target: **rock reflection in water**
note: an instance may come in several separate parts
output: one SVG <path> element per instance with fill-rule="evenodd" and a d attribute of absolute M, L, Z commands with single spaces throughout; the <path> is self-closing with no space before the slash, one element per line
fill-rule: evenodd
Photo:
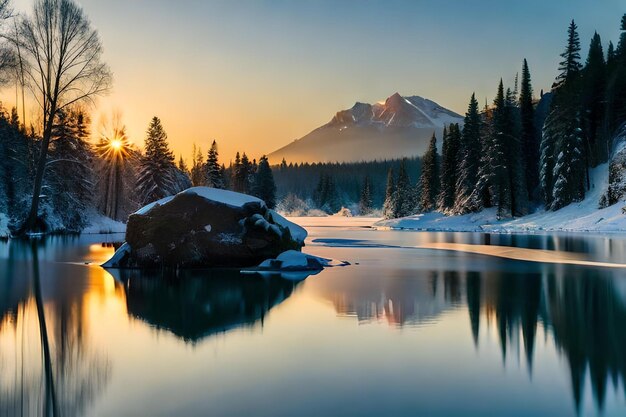
<path fill-rule="evenodd" d="M 160 272 L 144 272 L 137 270 L 109 270 L 124 282 L 128 314 L 146 322 L 159 329 L 164 329 L 189 342 L 196 342 L 209 335 L 244 326 L 253 326 L 258 320 L 262 321 L 271 308 L 285 300 L 292 294 L 298 283 L 284 279 L 279 276 L 243 275 L 237 270 L 227 269 L 214 269 L 210 270 L 188 270 L 179 272 L 176 276 Z"/>

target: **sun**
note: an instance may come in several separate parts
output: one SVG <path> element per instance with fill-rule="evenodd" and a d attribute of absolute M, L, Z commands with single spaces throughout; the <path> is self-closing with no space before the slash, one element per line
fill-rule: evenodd
<path fill-rule="evenodd" d="M 121 150 L 123 146 L 123 142 L 119 139 L 112 139 L 109 145 L 114 151 L 119 151 Z"/>

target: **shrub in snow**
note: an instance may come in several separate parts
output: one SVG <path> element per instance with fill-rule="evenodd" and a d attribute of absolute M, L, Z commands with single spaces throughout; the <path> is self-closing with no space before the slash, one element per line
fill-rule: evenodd
<path fill-rule="evenodd" d="M 602 197 L 600 204 L 601 207 L 605 207 L 610 206 L 626 198 L 626 123 L 624 123 L 618 131 L 618 133 L 613 140 L 613 149 L 609 164 L 609 183 L 607 191 Z"/>

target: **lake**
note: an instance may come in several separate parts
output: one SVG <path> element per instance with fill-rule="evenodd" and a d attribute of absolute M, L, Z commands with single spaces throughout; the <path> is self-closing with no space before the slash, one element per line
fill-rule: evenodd
<path fill-rule="evenodd" d="M 0 244 L 0 415 L 127 416 L 517 416 L 626 416 L 626 269 L 614 264 L 626 264 L 626 236 L 562 235 L 499 235 L 381 231 L 355 227 L 310 227 L 306 253 L 348 261 L 353 265 L 327 269 L 298 283 L 275 276 L 242 275 L 232 270 L 186 271 L 175 276 L 152 272 L 110 273 L 97 266 L 114 252 L 112 244 L 124 238 L 119 235 L 93 235 L 78 237 L 55 237 L 34 243 L 14 241 Z M 489 255 L 472 252 L 468 244 Z M 431 247 L 445 244 L 446 251 Z"/>

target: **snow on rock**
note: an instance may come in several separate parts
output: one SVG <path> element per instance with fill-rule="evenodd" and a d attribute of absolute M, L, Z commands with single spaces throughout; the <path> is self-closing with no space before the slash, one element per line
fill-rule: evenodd
<path fill-rule="evenodd" d="M 131 268 L 168 267 L 209 267 L 214 266 L 243 267 L 256 265 L 265 259 L 275 257 L 287 250 L 300 250 L 304 245 L 306 231 L 270 210 L 262 200 L 248 195 L 206 187 L 195 187 L 148 205 L 130 216 L 127 224 L 125 255 L 116 263 L 118 267 Z"/>
<path fill-rule="evenodd" d="M 534 213 L 518 218 L 497 220 L 496 209 L 487 209 L 480 212 L 457 216 L 448 216 L 438 213 L 427 213 L 399 219 L 385 220 L 375 223 L 374 227 L 381 229 L 385 228 L 430 231 L 488 232 L 493 233 L 512 233 L 553 231 L 576 232 L 626 232 L 626 215 L 621 212 L 625 202 L 620 202 L 599 210 L 599 202 L 603 192 L 607 189 L 608 175 L 608 168 L 607 163 L 597 167 L 590 172 L 592 187 L 583 201 L 571 204 L 557 211 L 548 211 L 541 209 Z"/>
<path fill-rule="evenodd" d="M 276 259 L 268 259 L 264 261 L 255 268 L 244 270 L 241 272 L 245 274 L 259 273 L 267 275 L 273 275 L 277 274 L 286 279 L 295 280 L 301 280 L 307 277 L 313 273 L 317 273 L 327 267 L 346 266 L 350 264 L 345 261 L 338 261 L 314 256 L 293 250 L 282 252 Z"/>
<path fill-rule="evenodd" d="M 234 207 L 238 207 L 240 208 L 249 203 L 256 203 L 265 207 L 265 203 L 259 198 L 236 192 L 208 187 L 193 187 L 181 192 L 180 194 L 194 194 L 214 202 L 220 203 Z"/>
<path fill-rule="evenodd" d="M 102 263 L 102 267 L 107 268 L 118 268 L 123 265 L 126 259 L 130 254 L 131 250 L 130 246 L 125 242 L 115 253 L 113 257 L 103 264 Z"/>
<path fill-rule="evenodd" d="M 289 221 L 275 211 L 273 210 L 269 210 L 270 215 L 275 223 L 281 226 L 289 229 L 292 238 L 299 242 L 303 244 L 306 239 L 308 234 L 306 230 L 302 227 L 295 223 Z"/>

